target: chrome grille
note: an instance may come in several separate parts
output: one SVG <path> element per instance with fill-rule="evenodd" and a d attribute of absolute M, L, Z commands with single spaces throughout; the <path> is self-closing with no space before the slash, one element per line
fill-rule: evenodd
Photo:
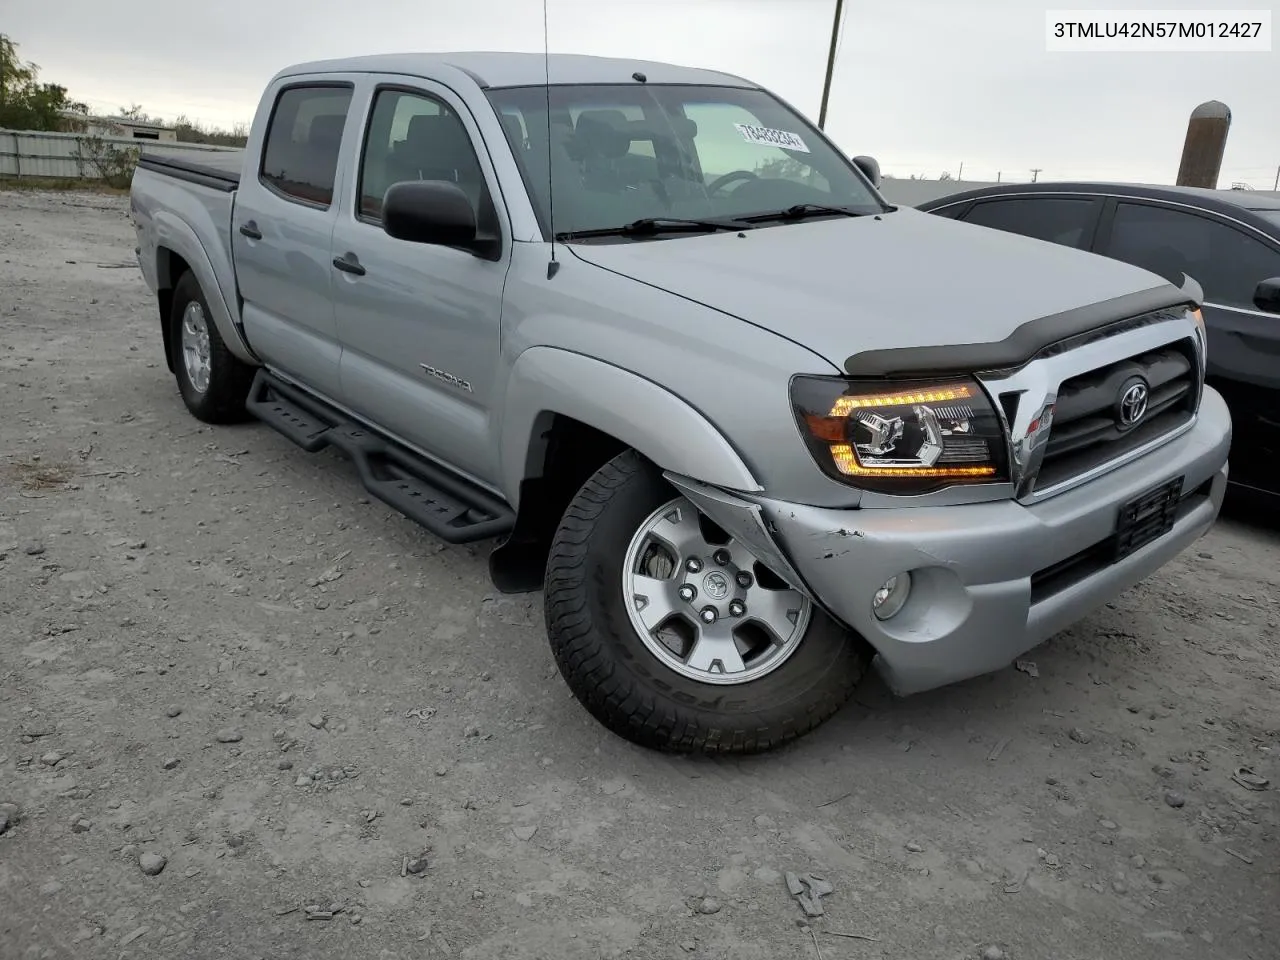
<path fill-rule="evenodd" d="M 1203 331 L 1188 308 L 1175 306 L 1123 320 L 1051 346 L 1020 367 L 982 374 L 978 377 L 998 408 L 1010 434 L 1010 471 L 1014 497 L 1027 504 L 1062 493 L 1143 455 L 1191 428 L 1199 406 L 1205 373 Z M 1131 425 L 1118 425 L 1121 388 L 1137 376 L 1148 386 L 1147 411 Z"/>
<path fill-rule="evenodd" d="M 1194 340 L 1187 338 L 1063 380 L 1058 389 L 1043 457 L 1033 490 L 1044 490 L 1148 444 L 1178 429 L 1193 418 L 1200 395 L 1199 364 Z M 1135 423 L 1125 423 L 1124 397 L 1129 389 L 1141 391 L 1143 411 Z M 1129 414 L 1138 407 L 1135 399 Z"/>

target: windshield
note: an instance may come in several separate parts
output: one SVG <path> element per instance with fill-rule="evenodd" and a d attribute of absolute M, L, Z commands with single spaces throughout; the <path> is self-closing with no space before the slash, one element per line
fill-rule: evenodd
<path fill-rule="evenodd" d="M 722 86 L 624 84 L 551 86 L 549 126 L 546 87 L 499 88 L 487 91 L 520 165 L 544 231 L 559 235 L 619 228 L 643 219 L 727 220 L 809 204 L 840 207 L 854 213 L 880 213 L 887 209 L 868 182 L 802 118 L 765 91 Z"/>

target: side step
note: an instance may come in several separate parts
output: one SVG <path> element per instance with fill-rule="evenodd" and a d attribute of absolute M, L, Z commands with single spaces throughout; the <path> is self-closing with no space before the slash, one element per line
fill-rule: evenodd
<path fill-rule="evenodd" d="M 354 461 L 365 490 L 450 544 L 468 543 L 505 535 L 513 529 L 516 517 L 508 505 L 472 483 L 357 424 L 338 411 L 259 368 L 245 405 L 248 412 L 308 452 L 316 452 L 331 445 Z"/>

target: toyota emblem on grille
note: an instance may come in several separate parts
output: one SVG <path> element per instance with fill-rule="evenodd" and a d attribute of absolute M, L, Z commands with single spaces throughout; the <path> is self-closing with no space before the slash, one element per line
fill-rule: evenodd
<path fill-rule="evenodd" d="M 1119 392 L 1117 414 L 1120 427 L 1126 429 L 1136 426 L 1146 414 L 1149 400 L 1149 388 L 1147 383 L 1140 378 L 1133 378 L 1125 383 Z"/>

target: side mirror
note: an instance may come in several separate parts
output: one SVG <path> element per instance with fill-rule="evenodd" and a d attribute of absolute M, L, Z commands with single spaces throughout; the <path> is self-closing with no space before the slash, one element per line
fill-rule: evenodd
<path fill-rule="evenodd" d="M 1256 288 L 1253 300 L 1254 304 L 1260 311 L 1280 314 L 1280 277 L 1274 277 L 1261 281 Z"/>
<path fill-rule="evenodd" d="M 870 180 L 872 184 L 878 188 L 881 182 L 881 175 L 878 163 L 873 157 L 867 156 L 857 156 L 852 158 L 853 162 L 866 177 Z"/>
<path fill-rule="evenodd" d="M 393 184 L 386 192 L 382 208 L 383 230 L 391 237 L 409 242 L 445 246 L 474 247 L 477 240 L 477 221 L 476 214 L 467 196 L 456 184 L 446 181 L 404 181 Z"/>

